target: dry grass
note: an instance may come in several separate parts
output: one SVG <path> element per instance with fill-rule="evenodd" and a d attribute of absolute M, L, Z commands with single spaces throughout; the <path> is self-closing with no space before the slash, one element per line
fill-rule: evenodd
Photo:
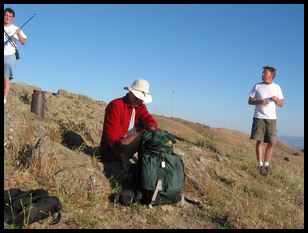
<path fill-rule="evenodd" d="M 93 186 L 90 185 L 82 189 L 80 187 L 84 180 L 70 178 L 63 176 L 66 187 L 57 184 L 54 180 L 53 174 L 62 169 L 61 162 L 53 156 L 55 152 L 51 149 L 49 155 L 43 157 L 27 154 L 33 147 L 39 135 L 48 135 L 52 141 L 60 144 L 63 139 L 63 126 L 86 139 L 86 145 L 97 146 L 99 143 L 105 104 L 80 96 L 63 92 L 59 95 L 46 94 L 47 101 L 46 119 L 40 123 L 36 120 L 35 116 L 27 114 L 29 93 L 32 89 L 17 85 L 17 89 L 12 96 L 12 102 L 24 117 L 20 123 L 20 136 L 13 139 L 13 144 L 5 147 L 4 153 L 5 189 L 18 187 L 23 190 L 42 188 L 59 197 L 63 206 L 61 223 L 53 226 L 48 225 L 49 220 L 29 225 L 24 228 L 50 228 L 113 229 L 138 228 L 142 229 L 157 228 L 197 228 L 206 229 L 225 228 L 229 229 L 254 228 L 276 228 L 281 229 L 304 228 L 304 158 L 303 153 L 297 156 L 292 155 L 296 150 L 279 141 L 275 147 L 272 161 L 273 171 L 269 177 L 262 177 L 256 167 L 255 142 L 249 139 L 248 135 L 234 130 L 215 128 L 181 119 L 155 116 L 161 128 L 175 134 L 179 139 L 175 145 L 175 151 L 183 157 L 186 175 L 185 186 L 185 193 L 189 196 L 201 201 L 201 205 L 186 204 L 182 206 L 175 205 L 150 209 L 146 206 L 134 205 L 127 207 L 111 204 L 108 199 L 109 194 L 122 188 L 112 177 L 103 181 L 104 189 L 99 196 L 93 195 Z M 77 154 L 83 154 L 83 144 L 72 150 Z M 288 156 L 289 162 L 283 159 Z M 11 228 L 6 224 L 4 228 Z M 43 128 L 43 132 L 38 131 Z"/>

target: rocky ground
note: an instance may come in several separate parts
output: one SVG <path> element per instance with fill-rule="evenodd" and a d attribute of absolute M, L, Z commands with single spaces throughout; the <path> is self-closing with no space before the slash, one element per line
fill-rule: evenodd
<path fill-rule="evenodd" d="M 13 83 L 8 103 L 4 107 L 4 189 L 19 188 L 23 190 L 42 188 L 59 197 L 63 205 L 61 222 L 55 225 L 49 225 L 47 220 L 24 227 L 27 228 L 181 228 L 304 228 L 304 162 L 303 151 L 299 151 L 281 142 L 277 143 L 273 157 L 273 174 L 268 177 L 261 177 L 256 168 L 255 153 L 255 144 L 246 134 L 232 130 L 212 127 L 175 118 L 169 118 L 162 116 L 155 116 L 161 128 L 177 136 L 178 139 L 174 151 L 182 156 L 185 166 L 185 195 L 196 202 L 150 208 L 135 204 L 129 207 L 120 206 L 109 201 L 110 194 L 119 190 L 126 183 L 120 164 L 116 162 L 103 164 L 96 157 L 100 140 L 106 103 L 94 100 L 88 97 L 60 90 L 56 93 L 45 92 L 45 103 L 44 118 L 40 118 L 30 111 L 32 91 L 40 88 L 18 83 Z M 5 225 L 5 229 L 12 226 Z"/>

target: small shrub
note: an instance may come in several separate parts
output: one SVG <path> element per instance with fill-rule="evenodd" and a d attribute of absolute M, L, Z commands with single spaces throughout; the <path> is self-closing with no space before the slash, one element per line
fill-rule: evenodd
<path fill-rule="evenodd" d="M 196 140 L 195 145 L 196 145 L 202 148 L 206 148 L 215 153 L 221 154 L 220 153 L 220 152 L 217 148 L 216 144 L 213 140 L 213 139 L 202 137 L 198 137 Z"/>

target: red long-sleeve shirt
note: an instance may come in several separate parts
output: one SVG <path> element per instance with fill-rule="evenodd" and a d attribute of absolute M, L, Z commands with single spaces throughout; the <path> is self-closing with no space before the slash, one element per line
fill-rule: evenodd
<path fill-rule="evenodd" d="M 103 157 L 105 153 L 109 153 L 110 149 L 114 147 L 115 143 L 120 141 L 126 136 L 128 129 L 133 107 L 128 101 L 128 95 L 114 100 L 110 102 L 107 106 L 105 110 L 105 115 L 103 128 L 103 132 L 100 145 L 100 152 Z M 141 129 L 149 129 L 150 127 L 154 127 L 158 130 L 158 125 L 156 121 L 152 115 L 148 111 L 145 105 L 143 103 L 135 108 L 135 125 L 138 131 Z"/>

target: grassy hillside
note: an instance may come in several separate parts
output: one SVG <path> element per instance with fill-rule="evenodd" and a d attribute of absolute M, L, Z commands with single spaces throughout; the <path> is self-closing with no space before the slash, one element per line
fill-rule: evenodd
<path fill-rule="evenodd" d="M 261 177 L 256 166 L 255 142 L 249 139 L 249 135 L 234 130 L 212 127 L 176 118 L 170 118 L 155 115 L 161 129 L 176 135 L 178 139 L 174 151 L 181 155 L 184 161 L 186 175 L 185 182 L 185 195 L 191 199 L 198 200 L 195 204 L 186 202 L 182 205 L 157 206 L 152 209 L 136 204 L 126 207 L 110 203 L 108 197 L 111 193 L 121 189 L 123 173 L 118 162 L 101 164 L 95 157 L 100 139 L 106 103 L 93 100 L 89 97 L 75 94 L 60 90 L 56 93 L 45 92 L 45 117 L 40 119 L 30 111 L 32 89 L 40 89 L 29 85 L 14 83 L 12 87 L 10 98 L 4 108 L 4 189 L 19 188 L 23 190 L 42 188 L 59 197 L 63 205 L 61 222 L 55 225 L 48 225 L 49 219 L 26 226 L 24 228 L 97 228 L 159 228 L 201 228 L 205 229 L 230 228 L 304 228 L 304 154 L 282 142 L 276 144 L 272 160 L 273 172 L 269 177 Z M 5 224 L 5 228 L 13 227 Z"/>

